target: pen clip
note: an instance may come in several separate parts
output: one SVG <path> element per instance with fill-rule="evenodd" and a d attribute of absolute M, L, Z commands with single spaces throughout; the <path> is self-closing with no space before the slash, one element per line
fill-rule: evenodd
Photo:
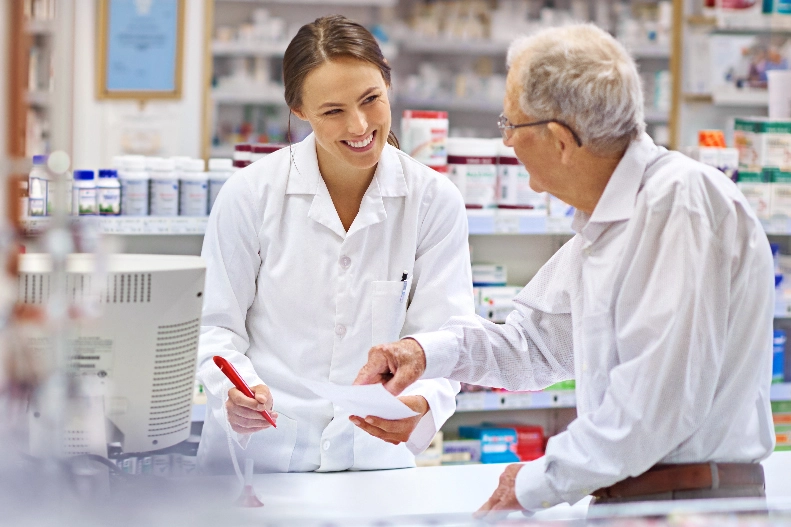
<path fill-rule="evenodd" d="M 405 271 L 402 274 L 401 283 L 402 281 L 403 285 L 399 302 L 403 304 L 405 297 L 407 291 L 408 279 L 408 273 L 409 272 Z"/>

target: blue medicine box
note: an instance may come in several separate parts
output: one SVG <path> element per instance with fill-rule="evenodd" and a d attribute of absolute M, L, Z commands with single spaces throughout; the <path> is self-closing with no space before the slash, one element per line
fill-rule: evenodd
<path fill-rule="evenodd" d="M 480 443 L 482 463 L 498 463 L 519 462 L 520 460 L 517 454 L 517 432 L 512 428 L 493 428 L 473 426 L 464 426 L 459 428 L 459 437 L 466 439 L 478 439 Z"/>

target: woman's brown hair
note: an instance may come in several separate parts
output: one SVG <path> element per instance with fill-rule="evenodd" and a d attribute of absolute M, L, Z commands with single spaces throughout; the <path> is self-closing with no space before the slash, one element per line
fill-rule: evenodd
<path fill-rule="evenodd" d="M 323 63 L 342 57 L 352 58 L 367 62 L 378 67 L 388 88 L 391 82 L 391 68 L 385 59 L 377 42 L 371 33 L 361 25 L 341 15 L 333 15 L 320 18 L 311 23 L 302 26 L 285 51 L 283 62 L 283 77 L 285 89 L 285 100 L 290 109 L 301 108 L 304 81 L 308 74 Z M 387 138 L 387 142 L 399 149 L 398 140 L 391 129 Z"/>

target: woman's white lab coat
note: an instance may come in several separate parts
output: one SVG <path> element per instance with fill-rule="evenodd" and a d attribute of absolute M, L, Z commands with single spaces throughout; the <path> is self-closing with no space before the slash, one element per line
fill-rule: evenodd
<path fill-rule="evenodd" d="M 345 232 L 318 167 L 315 138 L 312 134 L 302 142 L 279 151 L 234 174 L 223 187 L 211 213 L 202 252 L 207 268 L 198 375 L 207 392 L 209 404 L 197 459 L 203 471 L 232 472 L 223 406 L 231 385 L 210 359 L 219 354 L 231 361 L 249 385 L 266 384 L 272 391 L 278 426 L 245 437 L 232 433 L 231 443 L 240 458 L 254 458 L 256 471 L 333 471 L 349 469 L 378 469 L 414 466 L 414 454 L 426 448 L 434 434 L 454 411 L 458 384 L 445 380 L 421 380 L 403 393 L 423 395 L 431 406 L 406 443 L 395 447 L 351 425 L 348 415 L 300 385 L 300 377 L 350 385 L 364 364 L 371 345 L 397 340 L 399 336 L 437 329 L 452 316 L 474 313 L 464 200 L 449 180 L 387 144 L 352 226 Z M 402 272 L 408 271 L 408 293 L 402 302 Z"/>

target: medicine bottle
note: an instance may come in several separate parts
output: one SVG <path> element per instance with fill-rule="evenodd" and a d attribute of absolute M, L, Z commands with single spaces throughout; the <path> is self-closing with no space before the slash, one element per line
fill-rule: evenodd
<path fill-rule="evenodd" d="M 497 143 L 501 140 L 470 138 L 448 138 L 448 175 L 452 182 L 458 187 L 462 194 L 467 208 L 486 208 L 496 206 L 496 192 L 497 170 L 496 162 L 497 154 Z"/>
<path fill-rule="evenodd" d="M 278 150 L 284 147 L 284 145 L 276 144 L 256 144 L 252 146 L 250 162 L 252 163 L 257 161 Z"/>
<path fill-rule="evenodd" d="M 119 215 L 121 210 L 121 190 L 117 170 L 113 169 L 101 169 L 99 172 L 99 178 L 97 184 L 97 197 L 98 211 L 100 215 L 113 216 Z"/>
<path fill-rule="evenodd" d="M 169 217 L 178 215 L 179 197 L 179 183 L 178 174 L 175 170 L 174 162 L 170 159 L 157 158 L 150 160 L 150 165 L 151 169 L 150 174 L 150 214 L 153 216 Z"/>
<path fill-rule="evenodd" d="M 227 158 L 211 158 L 208 165 L 209 171 L 208 175 L 209 181 L 209 205 L 208 210 L 210 212 L 216 200 L 220 190 L 224 184 L 235 171 L 232 160 Z"/>
<path fill-rule="evenodd" d="M 401 122 L 401 149 L 415 159 L 432 168 L 447 166 L 447 151 L 448 129 L 449 123 L 447 111 L 434 111 L 404 110 Z"/>
<path fill-rule="evenodd" d="M 180 215 L 185 216 L 206 216 L 208 204 L 208 174 L 204 171 L 205 167 L 203 159 L 190 159 L 182 162 L 182 166 L 180 174 L 179 207 Z"/>
<path fill-rule="evenodd" d="M 29 204 L 29 216 L 46 216 L 51 208 L 51 203 L 52 199 L 49 195 L 49 187 L 52 182 L 52 179 L 46 167 L 47 159 L 47 155 L 35 155 L 32 160 L 33 164 L 32 168 L 29 174 L 28 184 Z"/>
<path fill-rule="evenodd" d="M 75 170 L 73 175 L 74 179 L 73 184 L 73 192 L 72 211 L 80 216 L 97 214 L 97 192 L 94 170 Z"/>
<path fill-rule="evenodd" d="M 150 179 L 149 174 L 146 170 L 146 162 L 144 156 L 127 156 L 123 163 L 123 169 L 118 172 L 118 176 L 121 189 L 121 214 L 127 216 L 147 216 L 149 213 L 149 187 Z"/>

